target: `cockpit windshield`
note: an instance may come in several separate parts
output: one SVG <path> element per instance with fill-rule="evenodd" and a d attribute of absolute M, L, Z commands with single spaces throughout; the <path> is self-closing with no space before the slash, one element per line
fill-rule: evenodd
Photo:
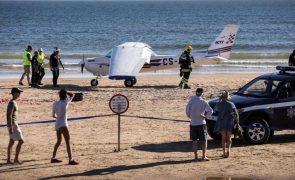
<path fill-rule="evenodd" d="M 111 58 L 112 50 L 113 49 L 109 50 L 105 56 L 105 57 L 110 58 Z"/>
<path fill-rule="evenodd" d="M 253 96 L 264 97 L 269 97 L 285 82 L 281 81 L 268 79 L 256 79 L 248 84 L 238 91 L 238 94 L 241 95 Z"/>

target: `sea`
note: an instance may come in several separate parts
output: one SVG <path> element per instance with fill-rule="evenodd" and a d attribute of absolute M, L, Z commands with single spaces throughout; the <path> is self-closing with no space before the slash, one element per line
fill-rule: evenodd
<path fill-rule="evenodd" d="M 240 28 L 232 52 L 230 60 L 219 64 L 201 66 L 194 69 L 194 73 L 214 74 L 223 73 L 227 74 L 244 73 L 262 73 L 275 72 L 276 65 L 287 65 L 289 55 L 295 48 L 295 0 L 183 0 L 165 1 L 161 0 L 105 1 L 57 1 L 0 1 L 0 79 L 19 78 L 23 70 L 21 57 L 27 45 L 31 45 L 34 51 L 42 47 L 48 57 L 52 52 L 54 47 L 59 47 L 61 51 L 61 56 L 66 68 L 60 75 L 65 78 L 88 78 L 93 75 L 89 73 L 81 74 L 78 63 L 84 57 L 90 57 L 103 56 L 113 47 L 122 43 L 132 41 L 138 41 L 148 43 L 157 54 L 180 54 L 186 44 L 191 44 L 195 50 L 206 50 L 227 24 L 239 24 Z M 178 70 L 148 72 L 146 75 L 157 74 L 177 74 Z M 51 73 L 47 67 L 45 77 L 51 77 Z"/>

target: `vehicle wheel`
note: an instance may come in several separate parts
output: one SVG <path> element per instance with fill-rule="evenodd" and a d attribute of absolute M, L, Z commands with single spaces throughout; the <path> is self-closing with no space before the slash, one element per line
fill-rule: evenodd
<path fill-rule="evenodd" d="M 221 135 L 214 132 L 214 126 L 206 126 L 209 128 L 207 128 L 209 136 L 215 140 L 221 140 Z"/>
<path fill-rule="evenodd" d="M 133 81 L 134 86 L 137 82 L 137 79 L 135 77 L 133 80 Z"/>
<path fill-rule="evenodd" d="M 97 86 L 98 84 L 98 80 L 96 79 L 92 79 L 90 83 L 92 87 L 93 86 Z"/>
<path fill-rule="evenodd" d="M 134 81 L 132 80 L 125 80 L 124 83 L 125 87 L 133 87 L 134 83 Z"/>
<path fill-rule="evenodd" d="M 262 118 L 256 117 L 254 117 L 250 122 L 248 125 L 251 126 L 258 126 L 256 127 L 250 127 L 245 129 L 244 132 L 244 136 L 246 141 L 251 144 L 262 144 L 267 142 L 269 138 L 271 133 L 269 127 L 268 123 Z M 261 127 L 267 127 L 265 128 L 259 128 Z"/>

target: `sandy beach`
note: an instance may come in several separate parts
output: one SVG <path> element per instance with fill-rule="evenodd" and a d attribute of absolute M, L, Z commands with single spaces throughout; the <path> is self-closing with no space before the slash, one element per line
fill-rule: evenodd
<path fill-rule="evenodd" d="M 208 157 L 212 160 L 208 162 L 194 162 L 189 137 L 189 123 L 182 121 L 177 122 L 172 120 L 188 120 L 185 114 L 185 108 L 190 96 L 194 95 L 196 87 L 203 87 L 205 91 L 204 96 L 207 100 L 218 95 L 223 90 L 234 91 L 258 75 L 256 74 L 192 74 L 190 81 L 192 90 L 184 90 L 177 87 L 180 78 L 176 75 L 162 75 L 142 76 L 138 77 L 136 86 L 132 88 L 125 88 L 122 81 L 113 81 L 103 78 L 100 82 L 99 87 L 90 87 L 89 83 L 90 79 L 59 79 L 60 87 L 71 91 L 84 93 L 84 100 L 80 102 L 73 102 L 69 107 L 68 114 L 69 118 L 113 114 L 109 108 L 109 100 L 115 94 L 120 93 L 128 97 L 130 102 L 130 106 L 125 115 L 163 118 L 167 120 L 161 120 L 121 117 L 121 152 L 113 152 L 117 147 L 117 116 L 101 117 L 85 120 L 69 122 L 69 127 L 74 158 L 80 160 L 80 165 L 76 166 L 67 165 L 68 160 L 64 140 L 58 151 L 57 157 L 64 161 L 59 164 L 51 164 L 50 160 L 56 139 L 54 128 L 54 123 L 46 124 L 36 124 L 20 126 L 23 132 L 25 142 L 20 154 L 20 160 L 25 163 L 18 165 L 6 165 L 6 150 L 9 138 L 6 127 L 0 128 L 1 141 L 0 146 L 0 179 L 52 179 L 57 178 L 68 179 L 197 179 L 215 177 L 225 177 L 267 179 L 295 179 L 295 131 L 284 131 L 276 132 L 274 137 L 265 145 L 247 145 L 242 140 L 234 139 L 231 157 L 227 159 L 221 158 L 222 153 L 220 142 L 208 139 Z M 51 79 L 44 79 L 45 86 L 38 89 L 23 86 L 24 92 L 18 101 L 19 111 L 19 123 L 24 122 L 52 120 L 52 103 L 58 99 L 58 88 L 52 88 Z M 0 80 L 0 92 L 1 124 L 6 124 L 6 109 L 10 96 L 10 88 L 17 86 L 18 79 L 12 80 Z M 13 146 L 13 155 L 16 150 Z"/>

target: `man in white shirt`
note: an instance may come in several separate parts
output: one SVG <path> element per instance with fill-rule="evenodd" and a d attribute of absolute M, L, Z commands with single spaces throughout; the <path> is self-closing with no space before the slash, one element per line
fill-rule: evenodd
<path fill-rule="evenodd" d="M 203 89 L 201 88 L 197 88 L 196 92 L 196 96 L 192 96 L 186 107 L 186 112 L 187 116 L 191 119 L 190 124 L 190 138 L 193 142 L 193 149 L 195 157 L 195 160 L 198 160 L 198 156 L 197 151 L 198 150 L 197 145 L 198 141 L 200 141 L 203 145 L 203 153 L 202 160 L 209 161 L 209 160 L 206 155 L 207 145 L 207 129 L 206 124 L 205 117 L 208 116 L 212 115 L 213 111 L 212 109 L 206 101 L 201 97 L 203 93 Z"/>
<path fill-rule="evenodd" d="M 63 134 L 65 140 L 69 159 L 69 165 L 76 165 L 80 162 L 73 159 L 72 158 L 72 154 L 70 144 L 70 137 L 68 129 L 67 114 L 67 109 L 69 104 L 72 100 L 74 96 L 74 94 L 66 91 L 67 90 L 62 89 L 59 93 L 60 100 L 53 103 L 53 111 L 52 116 L 57 119 L 56 120 L 55 128 L 57 136 L 57 141 L 54 148 L 53 155 L 51 159 L 51 163 L 59 163 L 63 161 L 56 159 L 56 156 L 57 150 L 62 140 L 62 136 Z"/>

